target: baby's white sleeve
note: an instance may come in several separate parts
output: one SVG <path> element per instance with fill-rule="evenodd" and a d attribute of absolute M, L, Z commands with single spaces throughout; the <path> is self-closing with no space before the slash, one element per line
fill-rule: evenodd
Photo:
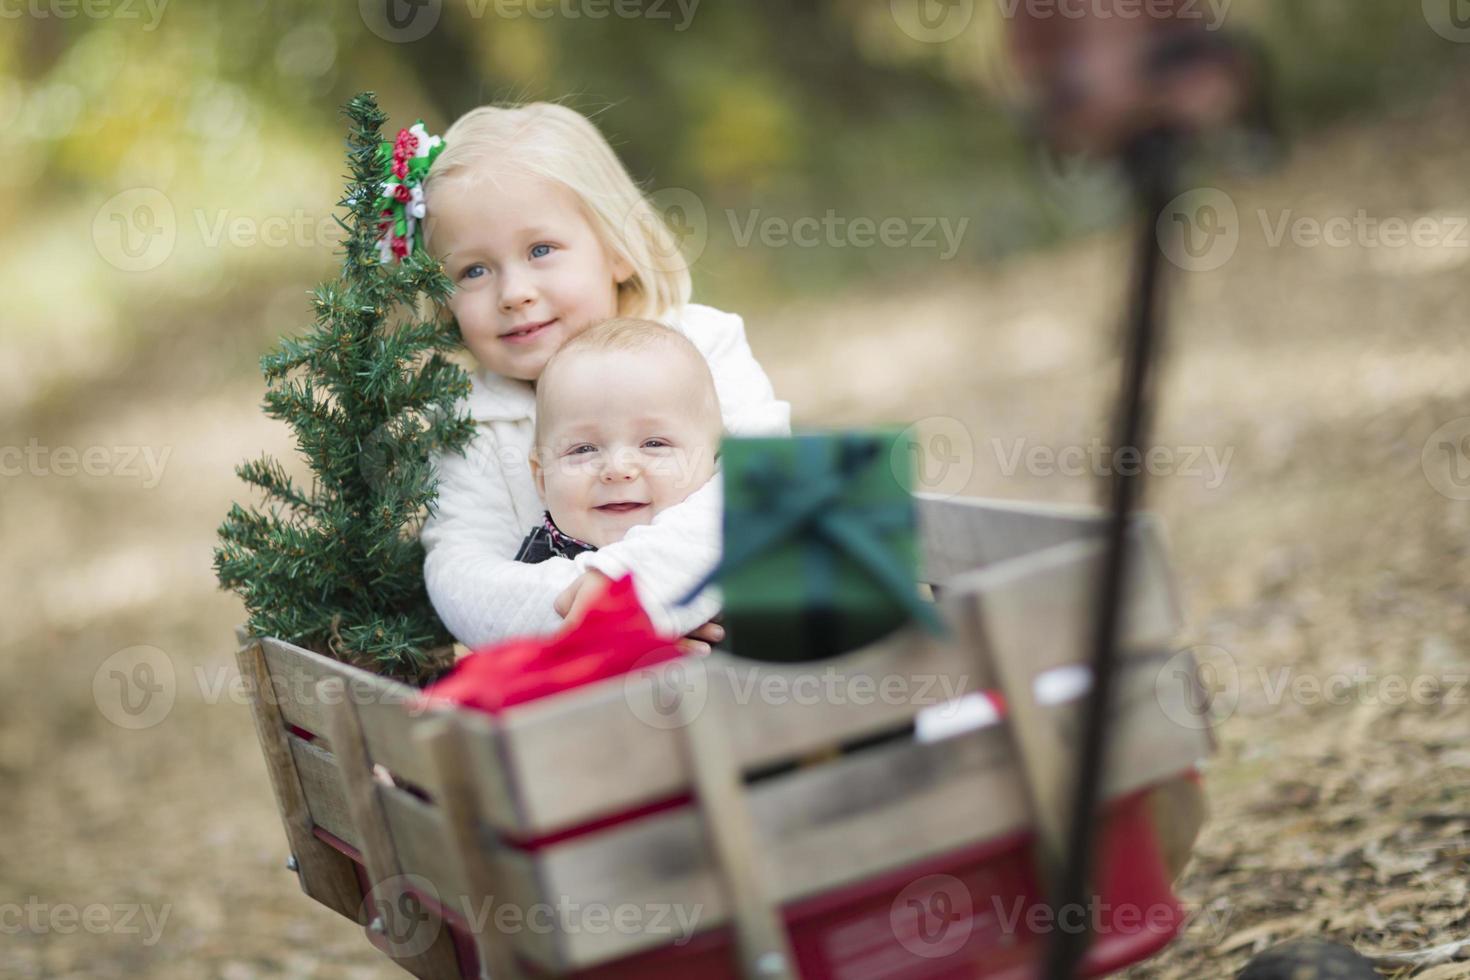
<path fill-rule="evenodd" d="M 445 625 L 460 642 L 472 648 L 517 637 L 552 634 L 563 626 L 563 618 L 554 609 L 555 598 L 583 572 L 571 560 L 558 557 L 532 564 L 512 560 L 529 528 L 516 527 L 511 497 L 502 475 L 472 461 L 474 457 L 441 454 L 434 459 L 439 482 L 436 506 L 422 529 L 421 538 L 426 551 L 424 574 L 430 600 Z"/>
<path fill-rule="evenodd" d="M 631 572 L 640 602 L 657 631 L 666 636 L 682 636 L 711 619 L 721 608 L 716 588 L 707 588 L 686 607 L 676 603 L 715 568 L 721 556 L 721 524 L 723 517 L 723 477 L 717 471 L 706 484 L 677 505 L 658 513 L 650 524 L 631 527 L 620 541 L 578 556 L 575 562 L 616 579 Z"/>

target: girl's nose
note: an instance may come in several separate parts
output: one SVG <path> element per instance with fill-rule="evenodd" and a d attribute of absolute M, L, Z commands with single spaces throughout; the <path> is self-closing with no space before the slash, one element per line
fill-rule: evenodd
<path fill-rule="evenodd" d="M 529 277 L 521 273 L 507 270 L 501 279 L 500 304 L 502 311 L 510 313 L 532 302 L 535 296 Z"/>

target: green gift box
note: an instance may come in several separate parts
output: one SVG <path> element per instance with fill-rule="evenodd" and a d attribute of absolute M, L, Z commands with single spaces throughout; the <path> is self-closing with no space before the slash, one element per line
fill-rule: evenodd
<path fill-rule="evenodd" d="M 691 596 L 711 580 L 722 586 L 728 645 L 738 655 L 766 661 L 818 660 L 870 644 L 915 618 L 937 632 L 942 628 L 932 606 L 919 597 L 915 507 L 912 500 L 908 438 L 893 429 L 774 438 L 727 438 L 722 444 L 725 496 L 723 528 L 724 552 L 719 567 Z"/>

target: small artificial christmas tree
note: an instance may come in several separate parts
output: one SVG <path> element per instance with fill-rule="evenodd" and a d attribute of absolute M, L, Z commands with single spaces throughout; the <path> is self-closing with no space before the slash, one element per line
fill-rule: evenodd
<path fill-rule="evenodd" d="M 247 608 L 252 635 L 274 636 L 408 682 L 423 682 L 447 666 L 452 639 L 432 609 L 422 580 L 423 552 L 416 531 L 436 493 L 429 455 L 434 450 L 461 451 L 469 441 L 473 424 L 455 406 L 470 390 L 467 374 L 444 356 L 459 347 L 458 329 L 440 312 L 453 287 L 441 267 L 417 244 L 416 219 L 422 217 L 420 181 L 442 144 L 415 125 L 390 144 L 379 139 L 385 116 L 370 92 L 354 97 L 343 110 L 352 125 L 347 144 L 351 173 L 343 205 L 347 210 L 341 275 L 314 291 L 315 324 L 304 336 L 284 339 L 261 363 L 268 386 L 264 411 L 289 425 L 312 473 L 310 489 L 303 489 L 268 455 L 236 467 L 239 477 L 265 493 L 266 509 L 232 506 L 221 528 L 213 563 L 221 586 L 238 592 Z M 420 317 L 420 296 L 431 302 L 432 316 Z"/>

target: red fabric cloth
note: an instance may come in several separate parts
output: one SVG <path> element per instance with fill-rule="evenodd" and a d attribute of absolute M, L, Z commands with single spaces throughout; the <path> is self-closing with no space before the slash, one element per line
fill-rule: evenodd
<path fill-rule="evenodd" d="M 549 637 L 519 639 L 478 650 L 460 660 L 448 675 L 424 690 L 426 696 L 493 713 L 520 704 L 670 660 L 683 654 L 674 642 L 658 635 L 638 601 L 630 574 L 610 583 L 579 620 Z"/>

